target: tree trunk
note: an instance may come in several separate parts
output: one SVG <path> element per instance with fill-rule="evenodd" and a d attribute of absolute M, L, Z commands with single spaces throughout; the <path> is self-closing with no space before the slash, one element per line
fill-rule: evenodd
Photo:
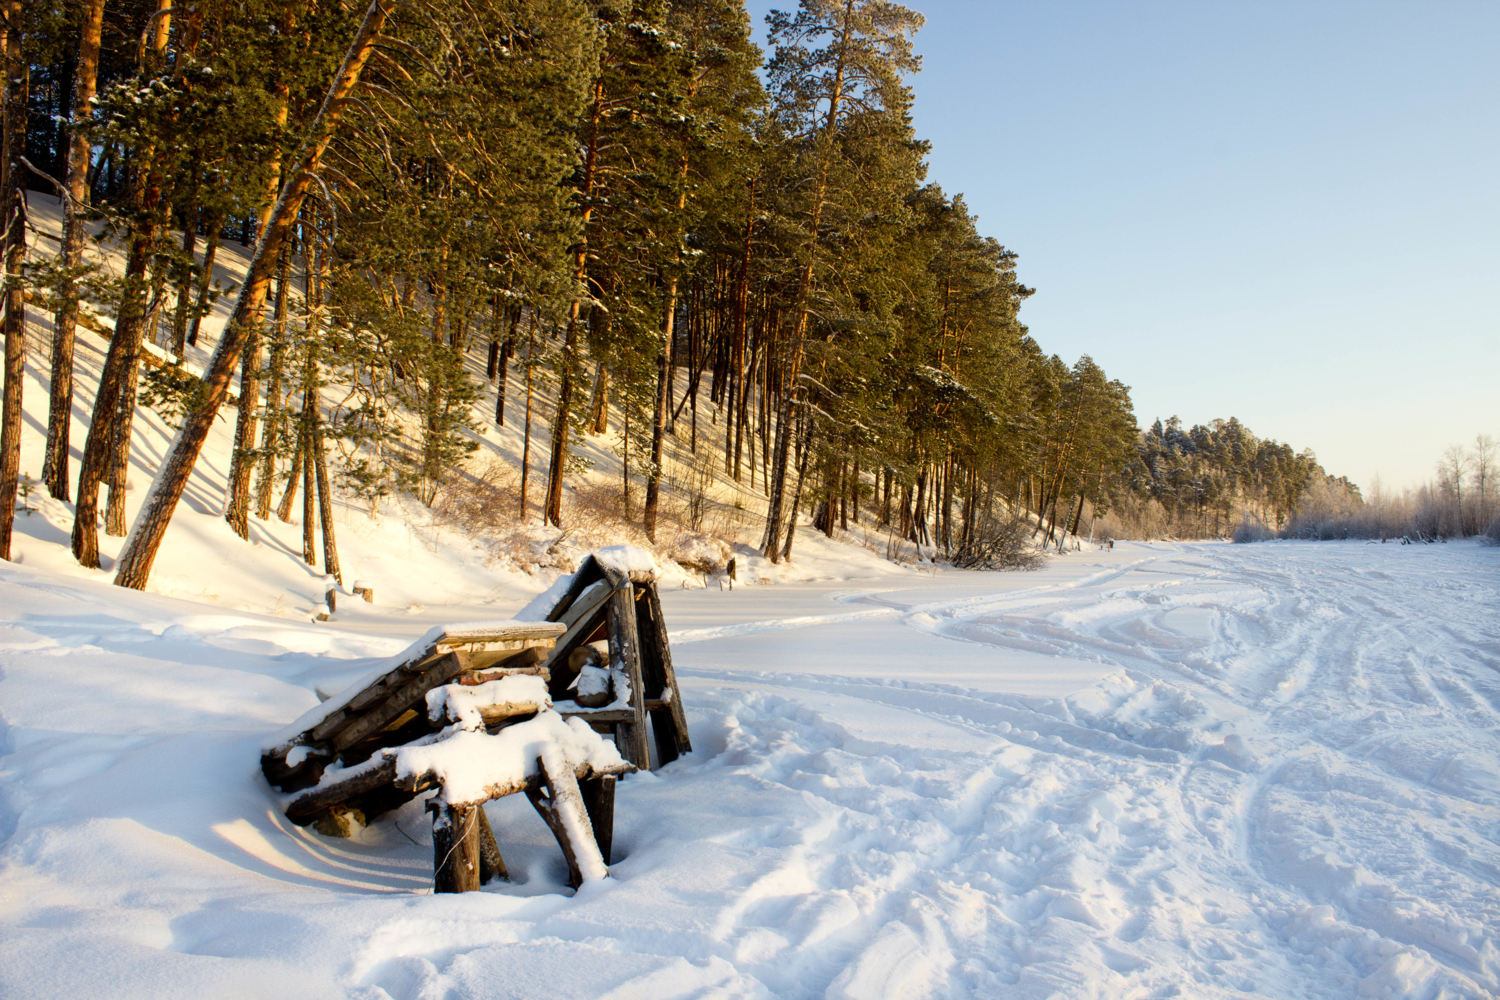
<path fill-rule="evenodd" d="M 287 344 L 288 291 L 287 287 L 290 253 L 285 253 L 282 258 L 277 277 L 272 347 L 270 354 L 270 379 L 266 395 L 266 417 L 263 425 L 256 509 L 257 516 L 263 521 L 270 518 L 277 452 L 281 446 L 285 418 L 282 402 L 282 382 Z"/>
<path fill-rule="evenodd" d="M 67 196 L 63 201 L 63 222 L 58 293 L 59 301 L 54 323 L 48 432 L 42 477 L 54 499 L 70 500 L 69 467 L 75 338 L 80 299 L 74 273 L 81 264 L 87 232 L 78 213 L 88 203 L 90 144 L 79 125 L 90 115 L 96 91 L 101 41 L 104 0 L 91 0 L 83 14 L 75 71 L 66 183 Z"/>
<path fill-rule="evenodd" d="M 233 450 L 227 488 L 227 502 L 224 517 L 236 534 L 248 541 L 251 480 L 255 462 L 254 447 L 258 428 L 261 367 L 262 322 L 258 321 L 251 324 L 246 340 L 241 369 L 240 390 Z"/>
<path fill-rule="evenodd" d="M 574 380 L 577 376 L 577 338 L 582 302 L 576 295 L 571 304 L 562 353 L 562 369 L 552 432 L 552 443 L 546 499 L 544 505 L 544 522 L 560 527 L 562 491 L 569 450 L 568 438 Z M 575 253 L 574 278 L 578 296 L 585 290 L 588 272 L 588 254 L 587 231 L 592 215 L 592 196 L 605 91 L 602 71 L 594 84 L 594 98 L 590 112 L 590 136 L 584 159 L 584 171 L 581 189 L 585 206 L 582 216 L 580 241 Z"/>
<path fill-rule="evenodd" d="M 310 392 L 304 399 L 300 428 L 303 441 L 302 485 L 303 505 L 302 527 L 303 559 L 308 566 L 316 566 L 315 537 L 315 526 L 317 513 L 315 487 L 315 471 L 316 461 L 313 452 L 313 441 L 312 432 L 313 412 L 317 404 Z"/>
<path fill-rule="evenodd" d="M 312 137 L 292 170 L 258 244 L 234 310 L 209 366 L 207 397 L 202 408 L 188 416 L 164 462 L 124 550 L 115 584 L 143 590 L 162 540 L 208 434 L 223 403 L 250 326 L 259 318 L 272 274 L 344 108 L 361 75 L 394 0 L 373 0 L 340 70 L 309 131 Z"/>
<path fill-rule="evenodd" d="M 331 575 L 339 584 L 343 583 L 337 551 L 333 515 L 333 504 L 322 429 L 321 415 L 314 395 L 310 416 L 312 456 L 314 460 L 319 501 L 319 516 L 322 532 L 325 574 Z"/>
<path fill-rule="evenodd" d="M 186 344 L 197 346 L 202 320 L 209 308 L 208 299 L 212 286 L 212 278 L 217 249 L 220 242 L 223 219 L 222 214 L 210 213 L 206 222 L 207 230 L 204 260 L 197 290 L 197 303 L 193 310 L 191 321 L 186 338 Z"/>
<path fill-rule="evenodd" d="M 287 485 L 277 509 L 277 518 L 284 523 L 290 523 L 292 511 L 302 475 L 305 456 L 305 443 L 299 419 L 295 450 L 293 456 Z"/>
<path fill-rule="evenodd" d="M 29 83 L 28 68 L 22 48 L 22 0 L 10 0 L 6 7 L 7 26 L 5 63 L 6 79 L 4 120 L 7 161 L 4 182 L 5 256 L 5 376 L 3 406 L 0 410 L 0 558 L 11 560 L 11 546 L 19 473 L 25 353 L 24 291 L 21 274 L 25 256 L 26 212 L 25 202 L 26 170 L 20 161 L 25 154 Z"/>

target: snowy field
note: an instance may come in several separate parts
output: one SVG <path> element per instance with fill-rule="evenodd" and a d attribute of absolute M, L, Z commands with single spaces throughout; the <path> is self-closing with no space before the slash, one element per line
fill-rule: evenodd
<path fill-rule="evenodd" d="M 417 802 L 345 842 L 289 826 L 256 768 L 260 740 L 316 702 L 312 687 L 356 674 L 427 628 L 433 615 L 363 613 L 319 626 L 126 591 L 30 565 L 0 567 L 0 791 L 0 995 L 7 997 L 611 998 L 746 997 L 1474 997 L 1500 994 L 1500 548 L 1272 542 L 1253 546 L 1137 544 L 1059 559 L 1039 574 L 936 574 L 664 594 L 696 752 L 666 768 L 621 781 L 612 878 L 572 896 L 557 845 L 520 795 L 487 807 L 516 881 L 461 896 L 432 896 L 429 823 Z M 493 604 L 442 609 L 460 619 L 509 613 Z"/>

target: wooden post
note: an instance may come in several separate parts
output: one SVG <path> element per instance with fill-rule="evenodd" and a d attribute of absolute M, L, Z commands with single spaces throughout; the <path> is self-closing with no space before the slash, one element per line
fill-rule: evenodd
<path fill-rule="evenodd" d="M 646 620 L 643 624 L 641 639 L 652 646 L 650 654 L 642 657 L 656 666 L 660 691 L 647 692 L 651 697 L 658 698 L 666 703 L 664 708 L 654 710 L 651 714 L 656 743 L 659 766 L 667 764 L 682 754 L 692 751 L 685 713 L 672 663 L 666 627 L 656 584 L 652 582 L 640 585 Z"/>
<path fill-rule="evenodd" d="M 585 806 L 601 856 L 606 865 L 612 864 L 612 844 L 616 775 L 600 775 L 585 780 L 580 786 Z"/>
<path fill-rule="evenodd" d="M 627 579 L 622 588 L 615 591 L 610 597 L 606 615 L 611 653 L 611 668 L 625 672 L 630 686 L 630 704 L 634 722 L 626 724 L 626 745 L 618 748 L 626 760 L 643 770 L 650 770 L 649 748 L 644 724 L 646 719 L 644 705 L 645 696 L 638 644 L 638 638 L 632 586 Z"/>
<path fill-rule="evenodd" d="M 564 855 L 569 871 L 569 885 L 578 889 L 584 880 L 607 877 L 608 873 L 576 776 L 557 747 L 549 744 L 540 755 L 538 761 L 548 794 L 544 797 L 540 790 L 528 789 L 527 796 L 554 834 Z"/>
<path fill-rule="evenodd" d="M 325 593 L 325 602 L 331 614 L 337 611 L 337 583 L 333 575 L 325 575 L 323 582 Z"/>
<path fill-rule="evenodd" d="M 510 882 L 510 877 L 482 803 L 481 804 L 474 807 L 478 817 L 479 856 L 480 868 L 479 880 L 482 886 L 497 878 Z"/>
<path fill-rule="evenodd" d="M 434 813 L 433 830 L 434 860 L 434 893 L 452 893 L 478 890 L 481 884 L 481 863 L 479 819 L 474 812 L 483 810 L 481 805 L 453 806 L 435 799 L 427 807 Z"/>

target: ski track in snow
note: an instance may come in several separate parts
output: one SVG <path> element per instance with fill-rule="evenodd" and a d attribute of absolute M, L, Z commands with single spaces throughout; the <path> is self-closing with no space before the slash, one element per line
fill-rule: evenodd
<path fill-rule="evenodd" d="M 827 595 L 851 610 L 673 630 L 696 752 L 665 769 L 621 782 L 613 878 L 566 898 L 556 849 L 519 797 L 489 807 L 518 885 L 456 898 L 412 895 L 430 879 L 429 837 L 419 802 L 346 842 L 289 826 L 254 773 L 254 745 L 274 720 L 296 714 L 314 677 L 384 651 L 386 640 L 258 625 L 241 617 L 116 613 L 113 629 L 88 616 L 21 614 L 0 635 L 5 684 L 4 781 L 0 993 L 49 997 L 112 968 L 122 995 L 179 995 L 237 984 L 251 995 L 390 997 L 1006 997 L 1088 996 L 1471 997 L 1500 995 L 1500 550 L 1464 545 L 1421 547 L 1284 543 L 1162 546 L 1073 580 L 927 601 L 922 586 Z M 1064 698 L 1006 694 L 990 676 L 973 684 L 923 682 L 935 650 L 982 654 L 1000 673 L 1013 656 L 1097 664 L 1101 679 Z M 40 671 L 64 649 L 100 654 L 69 659 L 75 684 L 119 692 L 116 725 L 62 731 L 63 711 L 36 704 Z M 794 669 L 792 649 L 835 663 L 850 625 L 882 644 L 883 660 L 816 674 Z M 787 655 L 779 670 L 716 667 L 724 652 L 751 638 Z M 176 708 L 142 677 L 148 654 L 175 670 Z M 166 733 L 170 720 L 218 717 L 223 732 Z M 228 679 L 239 697 L 200 703 Z M 161 726 L 134 711 L 149 702 Z"/>

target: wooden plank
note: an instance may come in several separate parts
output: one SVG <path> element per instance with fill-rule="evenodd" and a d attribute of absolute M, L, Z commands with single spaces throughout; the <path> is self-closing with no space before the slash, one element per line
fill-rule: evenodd
<path fill-rule="evenodd" d="M 596 775 L 580 782 L 580 788 L 601 856 L 606 865 L 612 864 L 612 839 L 614 816 L 615 788 L 618 778 L 613 775 Z"/>
<path fill-rule="evenodd" d="M 428 691 L 446 683 L 467 668 L 467 654 L 460 652 L 449 652 L 436 661 L 424 672 L 391 691 L 383 703 L 372 706 L 360 717 L 341 730 L 328 741 L 333 750 L 341 751 L 378 732 L 408 709 L 417 708 L 419 712 L 425 711 L 424 697 Z"/>
<path fill-rule="evenodd" d="M 475 623 L 467 627 L 459 626 L 450 626 L 433 642 L 437 645 L 453 648 L 467 645 L 544 640 L 556 640 L 564 631 L 551 621 L 533 622 L 504 621 L 491 623 Z"/>
<path fill-rule="evenodd" d="M 593 630 L 598 620 L 598 615 L 613 592 L 605 581 L 598 581 L 579 596 L 565 617 L 566 631 L 552 648 L 544 664 L 552 673 L 557 673 L 560 666 L 565 666 L 568 656 Z"/>
<path fill-rule="evenodd" d="M 649 747 L 645 728 L 644 689 L 639 653 L 637 628 L 632 590 L 629 586 L 612 594 L 607 609 L 607 624 L 611 656 L 611 669 L 624 671 L 630 686 L 630 706 L 632 717 L 624 726 L 625 746 L 619 747 L 622 756 L 639 769 L 650 770 Z"/>
<path fill-rule="evenodd" d="M 355 773 L 308 790 L 294 798 L 285 808 L 285 815 L 294 823 L 305 826 L 313 822 L 330 809 L 356 803 L 370 794 L 389 787 L 408 797 L 437 786 L 438 775 L 428 772 L 397 778 L 395 750 L 389 750 Z M 477 803 L 524 791 L 529 787 L 540 787 L 541 779 L 538 774 L 520 780 L 501 782 L 487 786 Z M 635 769 L 627 763 L 609 768 L 595 769 L 585 763 L 577 766 L 575 775 L 581 779 L 604 774 L 619 775 Z M 368 817 L 376 813 L 365 808 Z M 400 800 L 402 796 L 396 795 L 393 800 Z"/>
<path fill-rule="evenodd" d="M 484 885 L 497 878 L 510 882 L 510 877 L 489 821 L 482 804 L 474 806 L 478 816 L 480 875 L 480 884 Z"/>
<path fill-rule="evenodd" d="M 436 799 L 427 806 L 433 813 L 434 893 L 453 893 L 479 890 L 481 884 L 481 870 L 479 820 L 477 813 L 482 813 L 482 805 L 452 805 Z"/>
<path fill-rule="evenodd" d="M 568 588 L 545 617 L 547 621 L 557 622 L 571 607 L 580 594 L 591 585 L 604 577 L 596 561 L 589 555 L 583 561 L 575 572 Z"/>
<path fill-rule="evenodd" d="M 663 764 L 692 749 L 685 711 L 671 657 L 666 625 L 656 584 L 652 583 L 645 587 L 647 608 L 650 618 L 654 649 L 663 675 L 664 685 L 660 697 L 668 702 L 665 712 L 653 711 L 653 723 L 664 714 L 670 718 L 670 739 L 663 739 L 663 726 L 657 726 L 658 755 Z M 663 752 L 663 746 L 668 743 L 674 744 L 670 759 Z"/>

